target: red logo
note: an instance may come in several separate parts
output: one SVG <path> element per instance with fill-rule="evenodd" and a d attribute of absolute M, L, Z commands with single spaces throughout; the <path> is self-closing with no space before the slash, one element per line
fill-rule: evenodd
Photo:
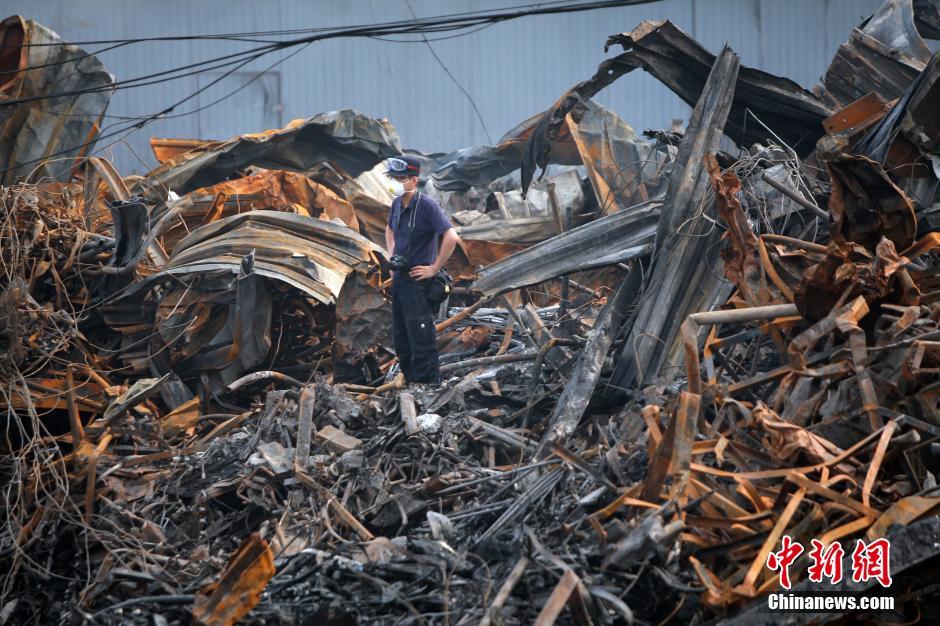
<path fill-rule="evenodd" d="M 788 591 L 791 587 L 789 572 L 789 566 L 803 553 L 804 549 L 802 545 L 792 541 L 790 536 L 784 535 L 782 539 L 782 547 L 780 551 L 775 553 L 771 552 L 767 558 L 767 567 L 774 571 L 780 570 L 779 577 L 781 586 Z"/>
<path fill-rule="evenodd" d="M 866 582 L 873 578 L 886 588 L 892 584 L 889 565 L 890 559 L 890 543 L 887 539 L 881 538 L 866 544 L 859 538 L 852 554 L 852 567 L 853 571 L 852 580 L 856 582 Z"/>
<path fill-rule="evenodd" d="M 851 556 L 852 580 L 856 582 L 867 582 L 873 579 L 886 588 L 891 586 L 892 580 L 890 573 L 890 541 L 884 538 L 867 543 L 859 538 Z M 836 541 L 827 546 L 817 539 L 811 539 L 812 548 L 808 554 L 812 563 L 808 569 L 808 577 L 811 582 L 819 583 L 826 579 L 832 584 L 837 584 L 843 580 L 843 559 L 846 554 L 840 542 Z M 789 535 L 783 535 L 781 542 L 781 550 L 768 554 L 766 566 L 770 569 L 778 573 L 780 586 L 787 590 L 792 589 L 789 568 L 804 552 L 803 544 L 793 541 Z"/>
<path fill-rule="evenodd" d="M 813 564 L 808 569 L 809 580 L 817 583 L 822 582 L 823 578 L 828 578 L 831 584 L 837 584 L 842 580 L 843 576 L 842 560 L 845 554 L 841 544 L 837 541 L 831 544 L 824 550 L 824 544 L 815 538 L 811 540 L 812 549 L 809 554 Z"/>

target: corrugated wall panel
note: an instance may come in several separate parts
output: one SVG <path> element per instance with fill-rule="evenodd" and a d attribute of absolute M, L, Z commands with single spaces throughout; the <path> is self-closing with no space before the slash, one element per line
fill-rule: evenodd
<path fill-rule="evenodd" d="M 584 13 L 522 19 L 489 27 L 473 34 L 433 43 L 435 51 L 475 102 L 494 141 L 528 116 L 545 109 L 567 88 L 591 75 L 605 55 L 603 45 L 607 35 L 632 29 L 643 19 L 671 19 L 714 52 L 727 41 L 741 56 L 744 63 L 778 73 L 811 87 L 823 73 L 837 45 L 847 38 L 853 25 L 876 8 L 880 0 L 665 0 L 658 3 Z M 405 146 L 436 152 L 487 142 L 487 137 L 467 98 L 442 69 L 424 44 L 345 39 L 316 43 L 276 68 L 276 76 L 257 81 L 222 103 L 190 115 L 182 115 L 222 97 L 287 53 L 280 52 L 239 69 L 238 73 L 108 149 L 122 173 L 143 172 L 154 163 L 147 140 L 151 136 L 222 138 L 204 135 L 261 131 L 267 124 L 346 107 L 393 121 Z M 155 35 L 238 32 L 363 24 L 410 18 L 409 5 L 402 0 L 345 0 L 341 1 L 177 0 L 3 0 L 6 14 L 19 13 L 41 22 L 71 41 L 138 37 Z M 687 118 L 690 109 L 650 76 L 637 70 L 600 93 L 598 100 L 616 111 L 637 130 L 667 127 L 673 118 Z M 121 80 L 245 49 L 251 44 L 228 41 L 185 41 L 123 47 L 100 54 L 109 70 Z M 209 80 L 189 75 L 177 81 L 119 92 L 111 101 L 110 116 L 150 115 L 186 97 Z M 510 0 L 410 0 L 416 15 L 428 16 L 499 8 L 517 3 Z M 126 126 L 128 121 L 109 117 L 108 123 Z"/>

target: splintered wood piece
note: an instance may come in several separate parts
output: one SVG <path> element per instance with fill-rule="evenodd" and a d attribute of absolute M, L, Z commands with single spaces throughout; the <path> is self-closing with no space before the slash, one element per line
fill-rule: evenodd
<path fill-rule="evenodd" d="M 310 451 L 313 417 L 316 401 L 315 389 L 311 386 L 305 386 L 301 391 L 298 409 L 298 427 L 294 463 L 295 472 L 302 471 L 306 469 Z"/>
<path fill-rule="evenodd" d="M 569 599 L 577 588 L 580 581 L 579 577 L 572 570 L 568 569 L 558 583 L 534 622 L 534 626 L 552 626 L 556 621 L 567 604 Z"/>
<path fill-rule="evenodd" d="M 408 392 L 401 392 L 399 395 L 399 407 L 406 434 L 411 435 L 419 430 L 414 398 L 412 394 Z"/>
<path fill-rule="evenodd" d="M 489 626 L 496 615 L 509 598 L 513 589 L 523 574 L 529 562 L 527 557 L 522 556 L 516 563 L 512 570 L 501 586 L 491 605 L 484 616 L 480 621 L 479 626 Z"/>
<path fill-rule="evenodd" d="M 322 445 L 331 451 L 340 454 L 356 449 L 362 445 L 362 441 L 358 438 L 354 437 L 331 425 L 328 425 L 317 432 L 317 436 L 321 441 Z"/>

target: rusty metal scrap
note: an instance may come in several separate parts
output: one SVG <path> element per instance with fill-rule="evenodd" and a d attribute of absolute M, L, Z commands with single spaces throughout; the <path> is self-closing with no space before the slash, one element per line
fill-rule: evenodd
<path fill-rule="evenodd" d="M 610 36 L 604 48 L 620 44 L 626 52 L 602 63 L 593 77 L 574 86 L 543 114 L 528 145 L 523 162 L 523 188 L 527 187 L 538 167 L 544 169 L 565 126 L 568 114 L 580 103 L 592 97 L 622 76 L 638 68 L 645 70 L 661 81 L 693 108 L 699 100 L 716 57 L 669 21 L 642 22 L 632 31 Z M 833 112 L 811 93 L 791 81 L 743 66 L 739 73 L 725 131 L 730 138 L 742 146 L 773 139 L 774 133 L 802 156 L 815 149 L 815 143 L 823 134 L 820 123 Z"/>
<path fill-rule="evenodd" d="M 612 111 L 586 98 L 572 105 L 565 113 L 569 115 L 554 135 L 551 153 L 542 165 L 544 169 L 549 163 L 586 166 L 599 209 L 604 214 L 648 200 L 658 195 L 664 186 L 663 165 L 667 156 L 652 145 L 636 137 L 634 130 Z M 482 186 L 519 168 L 526 160 L 525 151 L 530 149 L 531 138 L 542 132 L 540 122 L 545 113 L 528 119 L 504 136 L 497 146 L 461 150 L 435 160 L 431 179 L 439 190 L 465 190 L 474 186 Z M 526 170 L 523 166 L 523 191 L 528 188 Z"/>
<path fill-rule="evenodd" d="M 936 143 L 932 137 L 938 125 L 933 107 L 937 100 L 938 78 L 940 74 L 940 62 L 935 55 L 920 75 L 913 80 L 891 109 L 852 146 L 851 142 L 843 151 L 870 158 L 891 172 L 891 178 L 918 204 L 915 208 L 920 215 L 932 208 L 929 188 L 937 176 L 929 155 Z M 827 160 L 838 162 L 843 156 L 838 153 L 834 155 L 827 155 Z"/>
<path fill-rule="evenodd" d="M 388 211 L 392 200 L 385 177 L 374 168 L 354 178 L 330 162 L 319 162 L 306 172 L 306 176 L 320 185 L 325 187 L 353 207 L 360 234 L 377 244 L 384 246 L 384 234 Z"/>
<path fill-rule="evenodd" d="M 197 595 L 193 605 L 193 618 L 196 623 L 208 626 L 232 626 L 248 613 L 258 602 L 262 591 L 275 572 L 274 556 L 269 546 L 257 533 L 253 533 L 233 555 L 227 568 L 218 582 L 210 584 Z"/>
<path fill-rule="evenodd" d="M 282 170 L 265 170 L 252 175 L 225 181 L 213 186 L 197 189 L 187 194 L 178 202 L 164 208 L 165 212 L 173 211 L 175 215 L 170 226 L 157 238 L 164 251 L 171 251 L 177 242 L 194 229 L 211 221 L 247 211 L 260 210 L 275 210 L 328 219 L 337 218 L 352 229 L 360 231 L 359 224 L 354 207 L 327 187 L 301 174 Z M 160 220 L 167 214 L 155 212 L 151 219 Z"/>
<path fill-rule="evenodd" d="M 553 446 L 568 439 L 574 432 L 585 411 L 602 372 L 604 362 L 614 338 L 621 327 L 627 304 L 635 299 L 640 288 L 641 282 L 639 267 L 635 266 L 628 274 L 601 311 L 586 339 L 579 360 L 557 402 L 539 446 L 538 456 L 543 458 L 549 455 Z"/>
<path fill-rule="evenodd" d="M 385 300 L 360 279 L 351 280 L 351 274 L 366 274 L 379 266 L 380 252 L 376 246 L 347 227 L 326 220 L 275 211 L 255 210 L 214 221 L 192 233 L 178 243 L 164 268 L 133 285 L 102 310 L 106 323 L 123 335 L 121 357 L 131 368 L 147 361 L 149 369 L 174 374 L 185 380 L 198 380 L 201 373 L 226 385 L 264 362 L 276 341 L 286 341 L 300 352 L 325 353 L 330 341 L 309 339 L 305 325 L 324 325 L 321 333 L 330 338 L 340 329 L 341 346 L 348 346 L 333 357 L 339 359 L 353 351 L 353 342 L 362 341 L 354 350 L 366 352 L 380 343 Z M 336 305 L 346 285 L 356 293 L 342 298 L 335 323 L 327 313 L 317 314 L 313 309 L 317 304 Z M 292 350 L 283 353 L 294 369 L 307 361 Z M 373 332 L 351 334 L 354 322 Z M 151 327 L 158 335 L 147 339 Z M 379 311 L 379 316 L 368 315 L 367 311 Z M 215 382 L 206 391 L 218 388 Z"/>
<path fill-rule="evenodd" d="M 356 270 L 363 271 L 378 263 L 379 247 L 345 227 L 329 221 L 267 210 L 258 210 L 231 216 L 211 223 L 193 232 L 177 244 L 163 272 L 176 275 L 202 271 L 225 270 L 231 274 L 252 273 L 286 282 L 324 303 L 333 303 L 349 273 Z M 251 253 L 253 258 L 251 269 L 245 269 L 242 260 Z"/>

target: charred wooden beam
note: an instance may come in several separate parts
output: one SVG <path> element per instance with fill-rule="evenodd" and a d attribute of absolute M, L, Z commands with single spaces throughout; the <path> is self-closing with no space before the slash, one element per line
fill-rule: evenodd
<path fill-rule="evenodd" d="M 641 302 L 631 322 L 630 331 L 612 380 L 613 386 L 625 388 L 635 383 L 644 384 L 659 374 L 670 361 L 681 324 L 690 313 L 712 307 L 722 291 L 721 279 L 709 271 L 709 261 L 717 260 L 718 231 L 700 215 L 710 181 L 704 166 L 706 156 L 717 149 L 731 105 L 740 64 L 739 57 L 726 46 L 716 61 L 680 146 L 676 164 L 657 230 L 657 250 L 650 279 Z"/>

